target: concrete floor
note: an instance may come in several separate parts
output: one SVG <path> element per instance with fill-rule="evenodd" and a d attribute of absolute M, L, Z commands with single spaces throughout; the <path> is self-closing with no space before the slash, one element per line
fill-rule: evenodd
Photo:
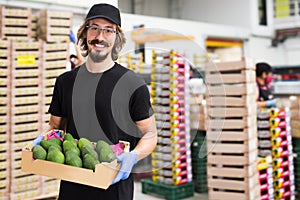
<path fill-rule="evenodd" d="M 134 200 L 159 200 L 164 199 L 164 198 L 160 196 L 156 196 L 153 194 L 143 194 L 142 191 L 142 183 L 138 180 L 136 180 L 135 183 L 135 187 Z M 194 193 L 194 196 L 189 198 L 185 198 L 184 200 L 208 200 L 208 196 L 207 193 L 205 194 Z"/>

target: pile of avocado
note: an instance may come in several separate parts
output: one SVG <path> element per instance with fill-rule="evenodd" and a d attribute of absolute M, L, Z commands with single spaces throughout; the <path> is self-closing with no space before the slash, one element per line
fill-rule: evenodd
<path fill-rule="evenodd" d="M 99 140 L 96 144 L 96 148 L 93 143 L 86 138 L 80 138 L 77 143 L 76 141 L 70 133 L 64 135 L 63 141 L 57 138 L 53 138 L 49 140 L 42 140 L 39 145 L 35 145 L 32 149 L 33 154 L 33 158 L 36 159 L 46 160 L 62 164 L 65 164 L 77 167 L 85 168 L 94 170 L 96 164 L 103 162 L 111 162 L 116 159 L 116 157 L 112 149 L 109 144 L 102 140 Z"/>

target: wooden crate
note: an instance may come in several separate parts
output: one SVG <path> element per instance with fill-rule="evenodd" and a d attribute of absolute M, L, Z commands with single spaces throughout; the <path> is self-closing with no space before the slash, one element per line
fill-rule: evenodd
<path fill-rule="evenodd" d="M 255 70 L 255 64 L 253 60 L 248 58 L 243 57 L 242 59 L 238 61 L 222 62 L 219 63 L 211 62 L 206 63 L 205 71 L 208 72 L 224 72 L 229 71 L 229 72 L 233 71 L 246 70 Z"/>
<path fill-rule="evenodd" d="M 65 68 L 66 68 L 66 59 L 62 60 L 57 60 L 47 61 L 43 61 L 42 65 L 42 69 L 46 70 L 51 69 L 55 69 L 60 68 L 58 69 Z"/>
<path fill-rule="evenodd" d="M 25 8 L 9 6 L 0 5 L 0 34 L 0 38 L 5 39 L 11 39 L 21 41 L 25 41 L 31 38 L 31 20 L 32 12 L 30 8 Z"/>
<path fill-rule="evenodd" d="M 242 129 L 250 127 L 255 127 L 256 125 L 256 117 L 254 116 L 249 116 L 247 117 L 241 117 L 236 119 L 232 118 L 226 119 L 228 118 L 208 118 L 207 122 L 206 120 L 206 124 L 207 130 L 213 129 L 211 130 L 218 129 L 216 130 L 233 129 Z"/>
<path fill-rule="evenodd" d="M 236 178 L 240 178 L 251 177 L 258 174 L 257 169 L 257 163 L 253 163 L 249 165 L 235 165 L 227 166 L 229 165 L 221 166 L 220 164 L 214 165 L 208 164 L 207 169 L 207 176 L 211 179 L 213 180 L 218 179 L 218 180 L 222 178 L 226 180 L 231 180 L 231 179 L 235 180 Z M 213 187 L 217 187 L 216 185 Z M 218 178 L 213 178 L 216 177 Z"/>
<path fill-rule="evenodd" d="M 257 137 L 257 132 L 256 127 L 248 127 L 250 128 L 245 128 L 242 130 L 210 130 L 212 129 L 207 130 L 206 139 L 210 141 L 217 141 L 215 140 L 222 141 L 230 142 L 235 141 L 246 141 Z"/>
<path fill-rule="evenodd" d="M 255 138 L 252 139 L 247 141 L 241 142 L 234 142 L 228 143 L 230 142 L 223 143 L 219 141 L 207 141 L 207 151 L 213 153 L 240 153 L 242 154 L 254 151 L 256 148 L 257 150 L 257 139 Z"/>
<path fill-rule="evenodd" d="M 21 132 L 25 132 L 34 131 L 38 130 L 38 123 L 36 122 L 31 122 L 33 123 L 29 123 L 23 124 L 14 125 L 11 127 L 11 131 L 12 133 Z M 24 144 L 23 148 L 25 146 Z"/>
<path fill-rule="evenodd" d="M 15 178 L 11 181 L 12 185 L 19 185 L 29 183 L 38 182 L 36 183 L 41 183 L 41 176 L 37 175 L 26 175 L 28 176 L 23 176 L 19 178 Z"/>
<path fill-rule="evenodd" d="M 64 73 L 65 71 L 66 73 L 66 68 L 54 68 L 56 69 L 48 70 L 43 70 L 42 73 L 42 77 L 45 78 L 55 78 Z"/>
<path fill-rule="evenodd" d="M 229 84 L 211 85 L 207 85 L 207 91 L 206 93 L 208 97 L 215 96 L 232 96 L 251 95 L 256 95 L 257 91 L 256 83 L 242 83 L 240 84 Z"/>
<path fill-rule="evenodd" d="M 11 137 L 11 141 L 13 142 L 17 142 L 27 140 L 25 141 L 29 140 L 33 140 L 38 135 L 38 131 L 33 131 L 35 132 L 29 131 L 31 132 L 23 132 L 16 134 L 12 134 Z"/>
<path fill-rule="evenodd" d="M 215 96 L 210 96 L 206 98 L 206 102 L 208 107 L 211 106 L 219 106 L 238 107 L 242 107 L 247 106 L 256 105 L 256 96 L 254 95 L 241 95 L 237 96 L 221 96 L 223 97 Z"/>
<path fill-rule="evenodd" d="M 217 118 L 228 117 L 243 117 L 252 116 L 256 115 L 256 105 L 253 105 L 249 107 L 233 107 L 235 108 L 229 107 L 213 107 L 211 106 L 207 108 L 207 113 L 209 117 Z"/>
<path fill-rule="evenodd" d="M 37 189 L 30 190 L 22 192 L 20 192 L 10 193 L 10 198 L 16 200 L 31 200 L 37 198 L 41 193 L 41 188 L 37 188 Z"/>
<path fill-rule="evenodd" d="M 59 11 L 53 11 L 46 9 L 40 11 L 40 16 L 38 22 L 39 26 L 38 31 L 38 37 L 43 40 L 49 42 L 68 42 L 70 41 L 69 37 L 70 31 L 72 27 L 72 23 L 73 13 L 71 12 L 62 11 L 58 12 Z"/>
<path fill-rule="evenodd" d="M 217 177 L 209 176 L 208 174 L 208 188 L 214 188 L 228 190 L 242 191 L 246 191 L 250 189 L 250 188 L 254 188 L 258 183 L 258 175 L 257 173 L 251 177 L 246 176 L 242 177 L 231 178 L 225 179 L 225 177 Z"/>
<path fill-rule="evenodd" d="M 210 85 L 215 84 L 230 84 L 249 83 L 254 83 L 256 80 L 255 71 L 253 70 L 240 70 L 236 71 L 232 71 L 231 73 L 225 72 L 227 73 L 217 72 L 210 72 L 205 75 L 205 78 L 206 84 Z"/>
<path fill-rule="evenodd" d="M 208 195 L 208 197 L 209 199 L 218 200 L 232 199 L 237 200 L 249 200 L 260 199 L 260 186 L 258 185 L 252 188 L 245 188 L 245 190 L 241 191 L 237 191 L 227 190 L 215 188 L 209 188 Z M 228 183 L 227 184 L 231 184 L 229 183 Z M 227 183 L 223 183 L 225 184 Z"/>

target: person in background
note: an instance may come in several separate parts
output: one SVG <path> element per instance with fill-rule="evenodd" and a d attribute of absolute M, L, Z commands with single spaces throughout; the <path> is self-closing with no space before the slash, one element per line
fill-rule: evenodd
<path fill-rule="evenodd" d="M 258 91 L 257 102 L 257 106 L 260 107 L 275 107 L 276 105 L 276 100 L 275 100 L 271 90 L 270 83 L 271 85 L 270 79 L 271 81 L 270 76 L 272 76 L 272 70 L 271 66 L 268 63 L 262 62 L 256 64 L 256 80 Z"/>
<path fill-rule="evenodd" d="M 83 56 L 87 57 L 85 62 L 78 67 L 59 76 L 56 81 L 49 110 L 50 115 L 49 130 L 56 129 L 60 129 L 72 134 L 74 138 L 78 139 L 84 137 L 92 141 L 104 140 L 110 144 L 116 144 L 121 140 L 126 141 L 130 143 L 130 151 L 122 153 L 117 159 L 121 165 L 117 175 L 109 188 L 105 190 L 89 186 L 62 180 L 60 186 L 58 200 L 84 199 L 89 200 L 95 199 L 112 200 L 132 200 L 134 192 L 134 181 L 131 173 L 132 169 L 137 162 L 152 153 L 157 143 L 157 132 L 153 109 L 151 107 L 149 91 L 145 82 L 139 75 L 115 62 L 125 42 L 124 32 L 121 28 L 121 21 L 119 9 L 109 4 L 101 3 L 92 6 L 87 15 L 77 34 L 78 41 L 77 42 L 83 52 Z"/>
<path fill-rule="evenodd" d="M 75 54 L 71 54 L 69 57 L 70 62 L 71 66 L 71 70 L 75 68 L 76 67 L 80 66 L 84 62 L 84 58 L 81 53 L 80 47 L 76 43 L 76 39 L 74 34 L 73 31 L 70 31 L 70 36 L 69 34 L 70 40 L 70 41 L 74 44 L 76 53 L 76 56 Z"/>

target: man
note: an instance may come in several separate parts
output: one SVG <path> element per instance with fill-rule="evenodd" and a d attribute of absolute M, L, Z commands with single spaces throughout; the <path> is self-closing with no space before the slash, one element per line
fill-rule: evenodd
<path fill-rule="evenodd" d="M 275 107 L 276 105 L 276 100 L 275 100 L 270 87 L 269 76 L 271 76 L 272 70 L 270 65 L 262 62 L 263 63 L 257 63 L 256 66 L 256 80 L 258 89 L 258 93 L 257 102 L 258 107 Z"/>
<path fill-rule="evenodd" d="M 76 138 L 85 137 L 92 141 L 105 140 L 111 144 L 115 144 L 122 140 L 130 142 L 130 152 L 124 153 L 118 157 L 121 167 L 117 176 L 110 187 L 106 190 L 70 182 L 65 181 L 61 181 L 59 196 L 60 200 L 80 199 L 95 200 L 93 199 L 116 200 L 126 200 L 133 199 L 133 178 L 130 174 L 132 168 L 137 161 L 144 158 L 154 150 L 157 142 L 157 132 L 152 108 L 151 108 L 149 92 L 144 81 L 133 72 L 115 62 L 125 42 L 124 34 L 121 28 L 121 20 L 119 10 L 113 6 L 108 4 L 97 4 L 92 6 L 87 15 L 85 21 L 78 31 L 78 43 L 83 51 L 83 56 L 87 56 L 86 62 L 73 70 L 65 73 L 57 78 L 49 111 L 51 115 L 49 124 L 51 129 L 55 128 L 65 130 L 70 133 Z"/>

